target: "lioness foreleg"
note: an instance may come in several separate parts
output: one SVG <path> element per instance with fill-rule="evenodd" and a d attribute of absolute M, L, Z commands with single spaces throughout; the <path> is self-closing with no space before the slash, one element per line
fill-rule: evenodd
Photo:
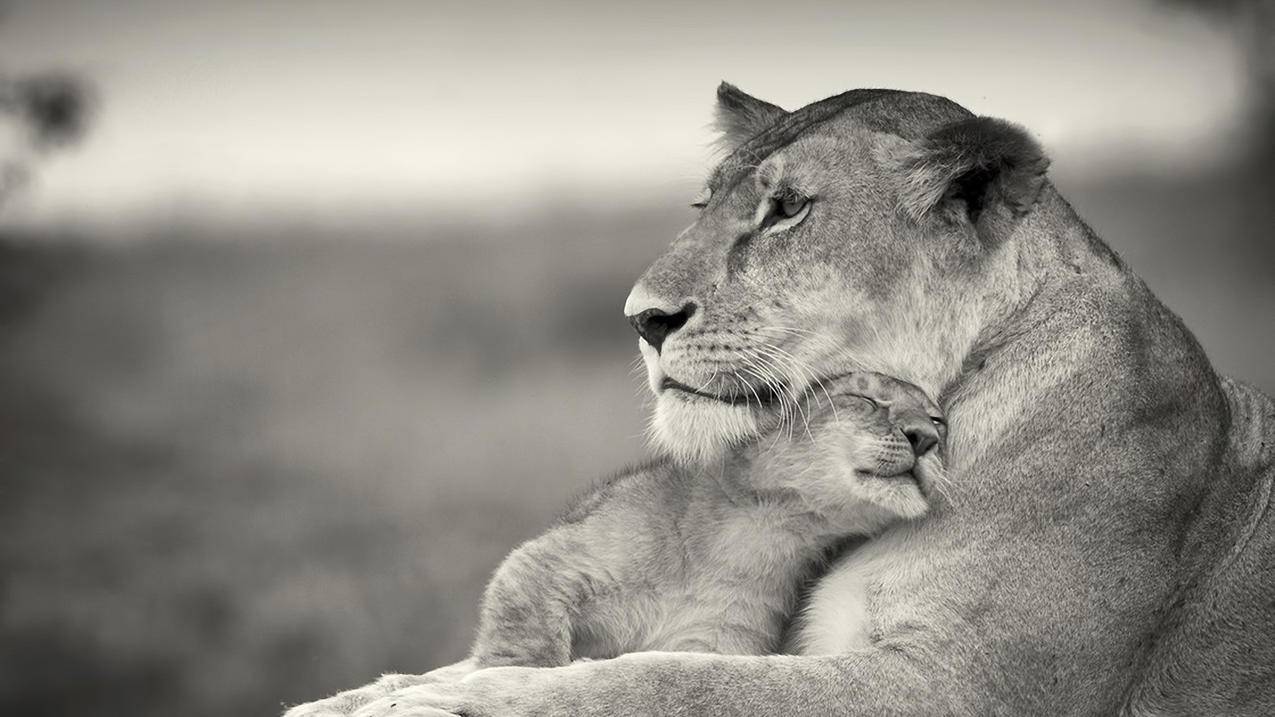
<path fill-rule="evenodd" d="M 729 717 L 748 714 L 816 715 L 964 714 L 970 701 L 958 692 L 942 693 L 935 685 L 952 682 L 932 679 L 916 660 L 903 651 L 872 648 L 834 656 L 751 656 L 661 652 L 632 653 L 608 660 L 581 662 L 558 668 L 500 667 L 480 670 L 455 683 L 405 687 L 354 712 L 356 717 L 420 717 L 450 714 L 471 717 L 513 717 L 524 715 L 551 717 L 632 717 L 645 715 L 692 714 L 702 717 Z"/>

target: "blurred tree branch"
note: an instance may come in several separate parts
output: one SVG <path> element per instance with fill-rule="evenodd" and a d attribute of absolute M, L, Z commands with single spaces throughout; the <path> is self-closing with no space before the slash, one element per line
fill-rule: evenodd
<path fill-rule="evenodd" d="M 72 145 L 83 138 L 91 122 L 94 104 L 94 93 L 87 80 L 65 72 L 49 72 L 41 74 L 15 78 L 0 77 L 0 123 L 10 124 L 11 147 L 3 148 L 0 158 L 0 203 L 29 179 L 33 165 L 52 151 Z"/>
<path fill-rule="evenodd" d="M 87 130 L 92 102 L 92 92 L 85 80 L 66 73 L 54 72 L 11 81 L 7 87 L 0 81 L 0 110 L 7 109 L 18 114 L 25 122 L 36 145 L 43 149 L 67 145 L 79 140 Z"/>
<path fill-rule="evenodd" d="M 1226 26 L 1232 33 L 1243 56 L 1248 82 L 1248 126 L 1242 153 L 1223 180 L 1239 202 L 1238 215 L 1241 221 L 1238 247 L 1243 247 L 1259 272 L 1275 263 L 1275 243 L 1271 239 L 1271 228 L 1275 222 L 1275 205 L 1269 200 L 1275 189 L 1275 0 L 1159 0 L 1163 5 L 1190 9 Z"/>
<path fill-rule="evenodd" d="M 1250 83 L 1252 120 L 1254 129 L 1252 168 L 1269 181 L 1275 182 L 1275 115 L 1275 0 L 1159 0 L 1165 5 L 1191 9 L 1228 26 L 1234 34 L 1243 52 Z"/>

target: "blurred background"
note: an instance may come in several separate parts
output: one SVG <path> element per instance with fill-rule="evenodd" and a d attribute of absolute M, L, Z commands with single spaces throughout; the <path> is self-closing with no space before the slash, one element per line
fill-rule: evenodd
<path fill-rule="evenodd" d="M 710 166 L 712 92 L 722 78 L 790 109 L 855 86 L 930 90 L 1031 128 L 1054 156 L 1053 178 L 1074 205 L 1192 327 L 1221 370 L 1275 390 L 1275 66 L 1271 2 L 1130 0 L 740 4 L 535 2 L 221 2 L 0 0 L 0 713 L 8 715 L 273 715 L 285 704 L 363 683 L 383 671 L 420 671 L 464 656 L 484 579 L 513 545 L 539 532 L 571 492 L 643 455 L 644 390 L 621 307 L 631 282 L 693 216 L 686 207 Z"/>

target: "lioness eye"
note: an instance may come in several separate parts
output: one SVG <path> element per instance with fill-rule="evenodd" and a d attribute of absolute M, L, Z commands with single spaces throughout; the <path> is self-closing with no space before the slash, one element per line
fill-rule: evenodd
<path fill-rule="evenodd" d="M 791 218 L 796 216 L 805 206 L 809 199 L 791 190 L 785 192 L 776 199 L 776 208 L 779 214 L 785 218 Z"/>
<path fill-rule="evenodd" d="M 759 229 L 768 233 L 786 230 L 802 222 L 809 212 L 813 199 L 790 188 L 785 188 L 778 193 L 772 195 L 759 204 L 754 219 Z"/>

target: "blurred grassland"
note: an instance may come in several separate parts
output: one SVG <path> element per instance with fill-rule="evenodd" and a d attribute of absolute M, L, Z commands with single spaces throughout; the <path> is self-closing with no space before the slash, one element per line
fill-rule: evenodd
<path fill-rule="evenodd" d="M 270 715 L 280 706 L 366 681 L 381 672 L 422 670 L 464 656 L 482 584 L 509 548 L 538 532 L 575 489 L 642 456 L 643 387 L 632 368 L 634 341 L 620 314 L 629 285 L 690 216 L 667 205 L 658 209 L 549 212 L 514 224 L 333 239 L 286 231 L 205 241 L 174 230 L 151 241 L 111 247 L 67 236 L 9 237 L 0 245 L 0 713 L 8 715 Z M 1189 323 L 1221 368 L 1270 390 L 1275 387 L 1275 269 L 1266 226 L 1245 214 L 1253 198 L 1205 178 L 1165 180 L 1134 175 L 1062 186 L 1075 205 Z"/>
<path fill-rule="evenodd" d="M 0 713 L 29 715 L 104 714 L 271 714 L 277 706 L 395 669 L 419 668 L 464 656 L 480 584 L 514 543 L 536 534 L 574 490 L 642 455 L 641 382 L 631 375 L 634 340 L 621 315 L 622 300 L 641 265 L 674 229 L 657 223 L 640 254 L 607 243 L 634 239 L 585 224 L 563 228 L 542 222 L 532 236 L 438 237 L 424 243 L 371 239 L 337 243 L 294 237 L 252 237 L 215 243 L 166 240 L 119 248 L 51 243 L 6 244 L 2 260 L 9 290 L 0 363 L 0 576 Z"/>

